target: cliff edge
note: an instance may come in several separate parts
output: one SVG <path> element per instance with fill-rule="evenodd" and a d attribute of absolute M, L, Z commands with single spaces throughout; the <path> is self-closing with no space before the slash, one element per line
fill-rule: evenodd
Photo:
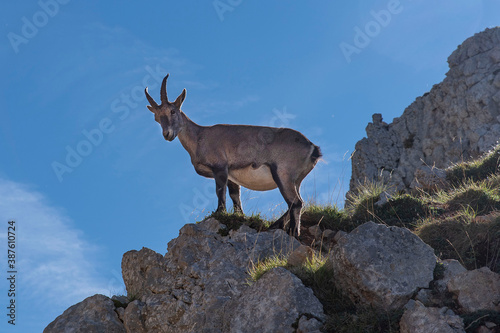
<path fill-rule="evenodd" d="M 412 186 L 417 170 L 427 167 L 446 168 L 455 163 L 475 158 L 491 149 L 500 138 L 500 28 L 496 27 L 476 34 L 463 42 L 448 58 L 449 70 L 441 83 L 434 85 L 430 91 L 417 99 L 405 109 L 401 117 L 395 119 L 389 124 L 383 121 L 381 114 L 373 114 L 373 120 L 366 128 L 367 137 L 357 142 L 352 159 L 352 173 L 349 193 L 353 193 L 357 186 L 367 181 L 377 181 L 381 180 L 394 186 L 394 190 L 409 190 Z"/>

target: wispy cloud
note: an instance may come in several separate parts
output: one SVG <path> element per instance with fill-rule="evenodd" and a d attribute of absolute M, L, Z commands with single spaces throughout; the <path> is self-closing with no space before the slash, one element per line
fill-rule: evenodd
<path fill-rule="evenodd" d="M 0 178 L 0 226 L 0 236 L 1 244 L 6 244 L 7 221 L 15 219 L 17 236 L 16 245 L 19 293 L 16 300 L 19 307 L 19 313 L 23 313 L 23 323 L 36 322 L 40 325 L 46 325 L 69 306 L 82 300 L 87 297 L 96 293 L 109 294 L 111 290 L 108 281 L 97 271 L 99 254 L 103 250 L 86 241 L 83 234 L 73 224 L 72 220 L 68 218 L 62 209 L 50 205 L 42 194 L 32 189 L 28 186 Z M 35 309 L 46 309 L 41 311 L 31 311 Z M 29 316 L 40 316 L 36 318 L 26 318 Z M 2 245 L 2 249 L 6 249 L 6 245 Z"/>

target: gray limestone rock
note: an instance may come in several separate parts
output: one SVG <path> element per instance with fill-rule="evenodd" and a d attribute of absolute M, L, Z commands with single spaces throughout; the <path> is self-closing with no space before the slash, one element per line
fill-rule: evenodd
<path fill-rule="evenodd" d="M 367 137 L 357 142 L 352 159 L 352 174 L 350 184 L 350 194 L 361 183 L 367 180 L 380 180 L 380 176 L 397 190 L 408 190 L 415 185 L 414 178 L 417 170 L 424 170 L 430 166 L 444 169 L 457 162 L 474 158 L 489 151 L 497 142 L 500 136 L 500 28 L 487 29 L 467 39 L 452 53 L 448 59 L 450 69 L 441 83 L 434 85 L 430 91 L 417 99 L 405 109 L 401 117 L 395 119 L 389 124 L 384 122 L 380 114 L 373 115 L 373 121 L 366 127 Z M 441 184 L 441 175 L 424 179 L 432 185 Z M 433 176 L 437 173 L 427 173 L 427 176 Z"/>
<path fill-rule="evenodd" d="M 474 270 L 463 272 L 452 277 L 447 284 L 448 291 L 452 293 L 456 297 L 461 310 L 465 312 L 473 312 L 481 310 L 487 310 L 500 311 L 500 274 L 491 271 L 486 267 Z"/>
<path fill-rule="evenodd" d="M 288 255 L 300 246 L 299 242 L 281 230 L 259 233 L 245 226 L 236 231 L 231 231 L 226 238 L 217 233 L 225 227 L 213 218 L 196 224 L 188 224 L 181 228 L 179 236 L 168 244 L 168 251 L 165 257 L 145 248 L 139 251 L 130 251 L 125 254 L 122 261 L 122 270 L 127 290 L 140 300 L 130 303 L 134 310 L 129 313 L 128 306 L 125 313 L 126 326 L 133 322 L 134 327 L 143 327 L 148 332 L 219 332 L 228 325 L 226 316 L 235 307 L 229 303 L 241 296 L 243 292 L 249 288 L 247 269 L 254 263 L 277 254 Z"/>
<path fill-rule="evenodd" d="M 436 258 L 432 249 L 414 234 L 405 228 L 393 227 L 368 222 L 360 226 L 347 235 L 340 239 L 333 249 L 330 258 L 334 273 L 336 283 L 354 302 L 388 311 L 402 307 L 419 288 L 428 288 L 429 284 L 433 279 L 433 273 L 436 263 Z"/>
<path fill-rule="evenodd" d="M 453 259 L 444 259 L 442 263 L 444 270 L 442 279 L 436 280 L 436 286 L 438 291 L 443 292 L 447 290 L 447 285 L 450 280 L 455 276 L 462 273 L 467 271 L 466 268 L 461 265 L 457 260 Z"/>
<path fill-rule="evenodd" d="M 119 333 L 126 332 L 125 328 L 115 311 L 115 307 L 113 301 L 104 295 L 97 294 L 87 298 L 83 301 L 72 306 L 65 311 L 44 329 L 43 333 L 98 333 L 102 332 Z"/>
<path fill-rule="evenodd" d="M 302 332 L 309 332 L 317 330 L 322 326 L 322 321 L 325 319 L 322 306 L 310 288 L 306 288 L 296 276 L 284 268 L 274 268 L 265 274 L 237 299 L 234 311 L 230 311 L 228 316 L 230 323 L 229 332 L 247 333 L 262 332 L 297 332 L 293 325 L 302 322 Z"/>
<path fill-rule="evenodd" d="M 445 307 L 441 308 L 437 308 L 433 307 L 427 308 L 418 301 L 410 300 L 405 307 L 406 309 L 400 321 L 400 333 L 465 333 L 463 320 L 451 310 Z"/>

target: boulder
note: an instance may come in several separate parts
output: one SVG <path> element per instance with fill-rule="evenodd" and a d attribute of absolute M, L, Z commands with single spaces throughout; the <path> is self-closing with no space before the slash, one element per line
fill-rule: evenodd
<path fill-rule="evenodd" d="M 325 318 L 322 305 L 314 295 L 310 288 L 306 288 L 298 278 L 286 269 L 280 267 L 273 269 L 266 273 L 248 289 L 243 292 L 240 298 L 236 300 L 234 310 L 229 312 L 230 326 L 228 332 L 248 333 L 261 332 L 296 332 L 297 328 L 293 326 L 298 324 L 302 332 L 310 332 L 318 330 L 322 326 L 322 322 Z"/>
<path fill-rule="evenodd" d="M 122 260 L 122 275 L 127 291 L 128 296 L 132 298 L 138 298 L 144 294 L 161 293 L 169 291 L 168 281 L 165 280 L 167 265 L 165 258 L 160 254 L 150 249 L 144 247 L 139 251 L 134 250 L 124 253 Z"/>
<path fill-rule="evenodd" d="M 441 308 L 432 307 L 428 308 L 418 301 L 410 300 L 405 307 L 405 311 L 400 321 L 400 333 L 465 333 L 463 320 L 451 310 L 445 307 Z"/>
<path fill-rule="evenodd" d="M 322 234 L 321 227 L 320 229 L 319 225 L 315 225 L 308 228 L 308 232 L 317 240 L 321 240 L 321 236 Z"/>
<path fill-rule="evenodd" d="M 259 261 L 275 255 L 288 255 L 301 246 L 298 241 L 281 230 L 259 233 L 245 226 L 236 231 L 229 232 L 229 236 L 222 236 L 218 232 L 226 227 L 212 218 L 196 224 L 188 224 L 181 228 L 179 236 L 168 244 L 168 252 L 164 257 L 147 248 L 137 251 L 130 251 L 125 254 L 122 261 L 122 269 L 126 288 L 137 300 L 129 304 L 125 312 L 124 318 L 125 325 L 131 332 L 144 330 L 148 332 L 192 332 L 196 331 L 211 332 L 219 332 L 228 326 L 228 321 L 232 316 L 235 307 L 234 300 L 239 299 L 243 292 L 248 289 L 248 268 Z"/>
<path fill-rule="evenodd" d="M 447 290 L 447 285 L 450 280 L 455 276 L 462 273 L 467 271 L 466 268 L 461 265 L 460 262 L 454 259 L 446 259 L 442 261 L 443 269 L 443 273 L 441 278 L 435 281 L 437 290 L 440 292 L 443 292 Z"/>
<path fill-rule="evenodd" d="M 334 244 L 338 243 L 339 241 L 347 235 L 348 235 L 348 233 L 341 230 L 340 230 L 336 232 L 332 240 Z"/>
<path fill-rule="evenodd" d="M 43 333 L 99 333 L 103 332 L 116 333 L 125 333 L 126 331 L 115 310 L 114 304 L 112 300 L 104 295 L 97 294 L 87 298 L 81 302 L 74 305 L 67 309 L 63 314 L 59 316 L 44 329 Z"/>
<path fill-rule="evenodd" d="M 145 304 L 138 300 L 134 300 L 133 302 L 129 303 L 123 314 L 123 321 L 127 331 L 127 333 L 147 333 L 145 322 L 146 318 L 145 317 L 145 311 L 143 311 Z"/>
<path fill-rule="evenodd" d="M 325 229 L 322 234 L 322 239 L 325 243 L 329 243 L 332 242 L 336 234 L 336 232 L 330 229 Z"/>
<path fill-rule="evenodd" d="M 334 273 L 336 284 L 353 302 L 371 306 L 386 311 L 397 309 L 405 305 L 412 296 L 420 288 L 428 288 L 430 283 L 433 279 L 433 273 L 436 263 L 436 258 L 432 249 L 415 235 L 405 228 L 390 227 L 372 222 L 368 222 L 360 226 L 339 240 L 329 257 Z"/>
<path fill-rule="evenodd" d="M 462 311 L 469 313 L 481 310 L 485 310 L 500 311 L 500 274 L 495 273 L 486 267 L 478 269 L 464 272 L 454 276 L 450 280 L 447 285 L 448 291 L 455 296 Z"/>
<path fill-rule="evenodd" d="M 314 255 L 314 250 L 310 247 L 305 245 L 301 245 L 288 256 L 287 264 L 291 266 L 300 266 L 306 263 L 307 263 L 308 260 L 311 261 Z"/>

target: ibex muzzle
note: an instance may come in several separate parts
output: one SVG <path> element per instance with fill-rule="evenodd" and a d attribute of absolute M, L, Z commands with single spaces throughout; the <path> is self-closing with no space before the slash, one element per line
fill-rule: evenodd
<path fill-rule="evenodd" d="M 321 155 L 320 149 L 299 132 L 291 129 L 243 125 L 224 125 L 200 126 L 189 119 L 180 108 L 186 97 L 186 89 L 184 89 L 174 102 L 168 102 L 166 85 L 168 73 L 161 85 L 161 102 L 159 106 L 145 88 L 145 93 L 149 103 L 148 109 L 154 113 L 156 121 L 162 126 L 164 139 L 171 141 L 177 137 L 189 154 L 196 172 L 202 176 L 215 179 L 218 202 L 217 211 L 226 211 L 226 187 L 233 202 L 235 212 L 243 212 L 240 199 L 240 186 L 259 191 L 264 191 L 279 188 L 288 206 L 287 212 L 270 227 L 283 228 L 295 236 L 300 235 L 300 217 L 303 201 L 299 192 L 301 182 L 314 167 Z"/>

